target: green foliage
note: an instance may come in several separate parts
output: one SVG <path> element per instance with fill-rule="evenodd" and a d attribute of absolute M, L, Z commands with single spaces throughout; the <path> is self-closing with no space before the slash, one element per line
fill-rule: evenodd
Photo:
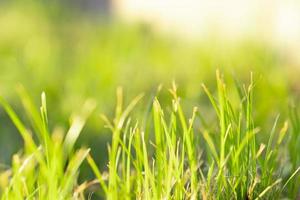
<path fill-rule="evenodd" d="M 140 97 L 136 98 L 123 112 L 122 97 L 119 92 L 116 115 L 113 122 L 106 121 L 112 132 L 112 143 L 109 149 L 109 157 L 107 179 L 103 179 L 104 175 L 96 168 L 94 160 L 89 156 L 89 162 L 104 192 L 104 196 L 108 199 L 235 199 L 279 199 L 286 196 L 295 199 L 299 193 L 298 173 L 300 169 L 299 164 L 291 169 L 285 174 L 281 174 L 291 162 L 281 158 L 283 152 L 281 148 L 287 149 L 288 141 L 287 134 L 292 141 L 296 139 L 292 132 L 288 132 L 288 122 L 286 121 L 281 129 L 277 129 L 278 118 L 269 134 L 255 126 L 252 112 L 254 83 L 251 76 L 250 85 L 241 89 L 240 104 L 234 105 L 227 95 L 227 88 L 219 72 L 217 72 L 218 99 L 215 99 L 203 84 L 204 89 L 212 103 L 219 123 L 218 127 L 203 127 L 201 123 L 199 128 L 195 123 L 198 110 L 194 109 L 190 118 L 186 117 L 180 103 L 180 99 L 177 95 L 175 84 L 170 91 L 173 97 L 172 108 L 168 114 L 160 105 L 158 97 L 154 99 L 152 108 L 153 118 L 153 129 L 144 129 L 127 117 L 129 112 Z M 265 134 L 262 143 L 258 144 L 256 134 Z M 295 160 L 295 152 L 288 154 L 291 160 Z M 294 189 L 294 194 L 288 191 Z M 201 116 L 205 114 L 200 111 Z"/>
<path fill-rule="evenodd" d="M 107 172 L 101 172 L 93 158 L 89 153 L 90 149 L 82 148 L 74 151 L 74 145 L 80 133 L 87 118 L 95 107 L 94 101 L 90 100 L 86 102 L 79 116 L 75 116 L 69 130 L 65 136 L 61 130 L 55 130 L 50 135 L 45 93 L 42 93 L 40 114 L 35 108 L 26 91 L 20 86 L 19 93 L 27 115 L 33 128 L 33 132 L 25 126 L 11 107 L 2 97 L 0 101 L 1 104 L 19 131 L 24 141 L 24 147 L 23 151 L 13 156 L 11 169 L 1 173 L 2 199 L 85 199 L 84 192 L 92 185 L 99 183 L 98 194 L 108 199 L 279 199 L 283 197 L 297 198 L 299 194 L 299 158 L 295 150 L 299 150 L 299 140 L 297 132 L 299 124 L 297 112 L 292 109 L 291 116 L 292 131 L 288 131 L 288 121 L 284 122 L 282 128 L 278 131 L 278 116 L 271 131 L 267 132 L 256 127 L 253 118 L 253 92 L 255 85 L 251 74 L 249 86 L 237 87 L 240 99 L 237 104 L 233 104 L 227 93 L 228 88 L 224 82 L 221 74 L 217 71 L 217 82 L 218 94 L 216 99 L 204 84 L 203 87 L 214 108 L 218 125 L 202 126 L 207 123 L 196 121 L 207 114 L 195 107 L 192 112 L 191 117 L 186 117 L 186 111 L 182 108 L 175 83 L 169 91 L 172 97 L 171 109 L 167 112 L 161 105 L 158 97 L 153 98 L 151 126 L 145 128 L 138 122 L 133 122 L 130 114 L 143 95 L 138 96 L 125 108 L 123 104 L 123 93 L 121 89 L 117 89 L 117 100 L 114 121 L 102 116 L 112 134 L 112 139 L 108 148 L 108 168 Z M 78 179 L 81 164 L 86 158 L 97 179 L 79 184 Z M 264 134 L 263 141 L 259 144 L 256 135 Z M 284 153 L 290 159 L 281 159 Z"/>
<path fill-rule="evenodd" d="M 68 126 L 68 117 L 74 108 L 80 107 L 89 98 L 96 99 L 98 106 L 96 111 L 112 115 L 114 108 L 114 91 L 120 85 L 126 88 L 126 97 L 131 98 L 136 94 L 144 91 L 148 100 L 154 96 L 157 84 L 167 84 L 174 80 L 180 85 L 178 93 L 182 98 L 189 99 L 190 104 L 208 103 L 204 94 L 200 92 L 202 81 L 211 87 L 214 83 L 214 72 L 218 66 L 228 77 L 235 76 L 242 81 L 246 81 L 249 71 L 253 71 L 256 77 L 261 77 L 256 92 L 254 104 L 255 108 L 255 121 L 260 127 L 269 128 L 270 124 L 268 120 L 280 112 L 283 116 L 287 115 L 287 100 L 294 97 L 298 93 L 289 91 L 299 91 L 297 83 L 297 68 L 289 68 L 289 60 L 278 49 L 259 38 L 247 38 L 231 41 L 226 40 L 220 35 L 211 33 L 198 40 L 183 40 L 173 36 L 159 34 L 153 27 L 146 25 L 126 25 L 117 19 L 113 18 L 90 18 L 71 9 L 56 8 L 55 4 L 48 1 L 16 1 L 12 0 L 0 6 L 0 95 L 6 98 L 16 110 L 21 118 L 25 118 L 14 91 L 19 82 L 31 93 L 34 102 L 38 101 L 40 92 L 46 91 L 48 103 L 56 107 L 48 114 L 52 121 L 66 127 Z M 20 148 L 20 140 L 14 140 L 17 134 L 13 127 L 9 125 L 7 116 L 0 112 L 0 119 L 5 121 L 5 125 L 0 126 L 0 153 L 4 156 L 0 156 L 0 162 L 8 163 L 9 157 Z M 107 140 L 107 131 L 103 129 L 103 123 L 98 121 L 98 115 L 92 115 L 87 126 L 89 134 L 84 134 L 79 142 L 83 145 L 87 143 L 97 147 L 94 137 L 102 137 L 103 143 Z M 164 90 L 160 96 L 160 102 L 167 102 L 169 97 Z M 227 82 L 228 87 L 232 87 L 235 83 L 230 78 Z M 233 91 L 228 90 L 228 96 L 232 96 Z M 144 109 L 139 109 L 139 115 L 143 114 Z M 102 153 L 104 148 L 97 149 Z M 102 136 L 98 136 L 97 132 L 101 132 Z M 293 74 L 296 78 L 290 78 Z"/>
<path fill-rule="evenodd" d="M 126 25 L 113 18 L 109 24 L 104 19 L 93 20 L 70 9 L 64 10 L 55 3 L 31 1 L 13 1 L 0 6 L 0 103 L 7 114 L 0 112 L 0 162 L 8 163 L 0 168 L 1 199 L 83 199 L 94 193 L 96 198 L 119 199 L 262 199 L 299 198 L 300 179 L 299 175 L 300 157 L 300 123 L 299 110 L 294 105 L 287 109 L 289 99 L 296 99 L 299 94 L 298 77 L 299 69 L 294 67 L 286 54 L 259 38 L 246 38 L 229 42 L 215 32 L 196 41 L 184 40 L 159 34 L 148 25 Z M 104 116 L 99 120 L 98 112 L 104 112 L 111 116 L 114 108 L 114 91 L 120 84 L 126 89 L 126 98 L 131 98 L 141 91 L 145 92 L 144 99 L 141 94 L 125 108 L 122 91 L 118 89 L 114 120 Z M 217 82 L 213 77 L 217 66 L 226 76 L 247 82 L 249 71 L 253 71 L 257 80 L 251 77 L 248 86 L 242 85 L 236 80 L 229 78 L 225 81 L 223 76 L 217 71 Z M 174 79 L 181 87 L 172 86 L 169 96 L 165 90 L 156 90 L 155 85 L 169 83 Z M 36 109 L 34 101 L 43 90 L 47 92 L 47 102 L 53 107 L 47 111 L 45 94 L 42 95 L 40 110 Z M 16 127 L 24 144 L 22 150 L 16 153 L 20 145 L 8 117 Z M 112 134 L 107 155 L 103 148 L 108 130 Z M 17 86 L 21 102 L 16 101 L 14 89 L 19 83 L 31 92 L 32 99 L 24 88 Z M 68 117 L 71 111 L 82 106 L 82 111 L 72 117 L 70 125 Z M 86 128 L 88 134 L 80 135 L 88 116 L 92 116 Z M 98 107 L 96 114 L 94 100 L 85 101 L 90 97 L 96 100 Z M 282 117 L 272 120 L 280 112 Z M 88 148 L 77 148 L 85 143 Z M 103 129 L 103 121 L 107 124 L 107 129 Z M 139 100 L 147 105 L 137 105 Z M 70 127 L 67 132 L 62 127 Z M 198 108 L 189 109 L 196 104 Z"/>
<path fill-rule="evenodd" d="M 40 113 L 35 108 L 26 91 L 21 87 L 20 94 L 27 115 L 31 122 L 33 132 L 24 125 L 15 112 L 3 98 L 0 98 L 0 103 L 3 107 L 17 128 L 23 139 L 24 143 L 24 149 L 13 156 L 12 161 L 11 168 L 6 171 L 1 173 L 1 199 L 68 199 L 80 197 L 81 194 L 74 193 L 77 183 L 77 179 L 80 165 L 89 153 L 90 149 L 82 148 L 75 151 L 73 147 L 76 140 L 88 115 L 95 107 L 94 101 L 88 101 L 83 108 L 83 113 L 79 116 L 75 117 L 67 134 L 64 137 L 63 130 L 59 129 L 54 130 L 51 135 L 48 123 L 48 118 L 45 93 L 42 93 L 41 100 L 42 104 L 40 108 Z"/>

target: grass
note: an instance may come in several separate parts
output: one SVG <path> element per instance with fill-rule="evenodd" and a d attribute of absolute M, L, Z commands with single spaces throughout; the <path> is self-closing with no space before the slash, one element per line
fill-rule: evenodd
<path fill-rule="evenodd" d="M 1 185 L 4 186 L 1 191 L 1 199 L 69 199 L 76 196 L 73 190 L 77 182 L 77 177 L 79 172 L 79 168 L 91 149 L 82 148 L 74 151 L 73 147 L 76 140 L 89 113 L 93 110 L 95 106 L 94 102 L 88 101 L 83 108 L 83 112 L 80 116 L 76 116 L 68 132 L 64 135 L 63 131 L 59 129 L 55 130 L 50 135 L 48 124 L 46 101 L 45 93 L 42 94 L 41 99 L 42 104 L 40 108 L 40 113 L 36 110 L 24 88 L 20 88 L 19 92 L 27 115 L 31 122 L 33 133 L 28 129 L 24 125 L 15 112 L 3 98 L 0 99 L 1 104 L 15 125 L 23 139 L 24 143 L 24 149 L 12 157 L 12 163 L 11 168 L 1 174 Z"/>
<path fill-rule="evenodd" d="M 288 107 L 288 100 L 299 98 L 298 73 L 297 63 L 287 53 L 260 38 L 249 38 L 226 40 L 221 33 L 209 33 L 196 41 L 188 41 L 167 35 L 160 34 L 147 25 L 126 25 L 116 19 L 111 19 L 110 23 L 86 16 L 70 8 L 66 9 L 55 3 L 12 1 L 1 4 L 0 13 L 0 95 L 2 104 L 8 115 L 0 109 L 0 164 L 0 191 L 2 199 L 71 198 L 139 198 L 144 199 L 167 198 L 226 199 L 230 198 L 243 199 L 275 199 L 281 198 L 296 199 L 299 195 L 300 135 L 300 120 L 297 105 Z M 263 77 L 258 80 L 249 80 L 249 85 L 245 86 L 230 78 L 232 74 L 244 83 L 248 80 L 248 71 L 253 71 Z M 181 87 L 172 87 L 171 93 L 165 89 L 156 91 L 155 85 L 170 83 L 173 78 Z M 46 91 L 50 110 L 46 109 L 45 94 L 42 99 L 42 110 L 36 109 L 36 101 L 42 91 Z M 117 93 L 117 109 L 114 113 L 114 91 L 119 84 L 126 88 L 124 98 L 120 89 Z M 20 82 L 30 93 L 31 98 L 23 88 L 19 88 L 20 104 L 14 89 L 15 84 Z M 127 109 L 124 99 L 130 99 L 142 90 L 145 97 L 138 96 Z M 216 66 L 221 67 L 226 79 L 219 74 L 216 82 L 213 74 Z M 19 136 L 7 117 L 12 119 L 19 131 Z M 69 114 L 77 108 L 79 112 L 69 118 Z M 98 105 L 94 111 L 95 102 L 85 99 L 94 98 Z M 107 154 L 105 143 L 109 141 L 110 148 Z M 108 117 L 103 116 L 99 121 L 99 113 L 106 113 Z M 275 117 L 279 111 L 281 117 Z"/>
<path fill-rule="evenodd" d="M 300 178 L 299 179 L 300 161 L 298 152 L 300 148 L 299 135 L 300 120 L 297 110 L 291 107 L 289 120 L 283 122 L 277 117 L 271 130 L 262 130 L 255 125 L 253 100 L 256 83 L 253 79 L 252 74 L 248 85 L 242 85 L 235 83 L 239 101 L 234 100 L 228 94 L 228 90 L 235 89 L 226 85 L 221 74 L 217 71 L 216 79 L 217 87 L 217 95 L 212 94 L 206 85 L 202 84 L 203 90 L 210 101 L 215 114 L 214 120 L 209 120 L 209 114 L 195 107 L 189 112 L 183 108 L 175 83 L 169 91 L 172 99 L 169 104 L 162 106 L 158 95 L 152 100 L 151 115 L 147 121 L 147 127 L 141 120 L 132 118 L 132 111 L 144 95 L 137 96 L 125 107 L 121 88 L 117 90 L 117 100 L 114 120 L 110 120 L 105 116 L 101 116 L 112 135 L 112 139 L 108 147 L 108 158 L 107 169 L 101 171 L 87 148 L 74 149 L 74 145 L 87 118 L 95 107 L 95 103 L 89 99 L 83 107 L 82 113 L 74 118 L 69 130 L 66 134 L 59 130 L 54 130 L 51 135 L 48 125 L 48 119 L 45 93 L 42 94 L 40 113 L 38 112 L 24 89 L 20 88 L 19 93 L 26 112 L 32 124 L 32 133 L 24 124 L 5 100 L 1 98 L 1 104 L 19 131 L 24 141 L 24 149 L 13 157 L 11 168 L 1 174 L 2 199 L 78 199 L 91 198 L 90 194 L 95 192 L 94 196 L 107 199 L 277 199 L 285 198 L 294 199 L 299 198 Z M 95 178 L 79 183 L 78 176 L 80 168 L 86 159 Z"/>
<path fill-rule="evenodd" d="M 99 120 L 98 113 L 105 113 L 111 117 L 114 112 L 115 89 L 120 85 L 124 86 L 126 99 L 130 99 L 142 91 L 146 94 L 140 105 L 150 102 L 158 84 L 168 85 L 174 78 L 179 86 L 177 93 L 181 98 L 186 100 L 182 102 L 183 109 L 186 114 L 190 112 L 189 107 L 193 105 L 202 105 L 201 111 L 211 116 L 211 107 L 200 84 L 204 81 L 215 95 L 214 78 L 215 68 L 219 66 L 227 78 L 226 83 L 227 87 L 234 88 L 234 81 L 229 77 L 233 74 L 243 82 L 247 80 L 249 70 L 264 77 L 255 89 L 255 99 L 253 103 L 255 124 L 266 131 L 272 125 L 271 120 L 277 113 L 281 113 L 282 118 L 286 118 L 288 111 L 287 106 L 288 99 L 297 97 L 300 91 L 297 82 L 298 67 L 293 67 L 293 60 L 289 58 L 289 53 L 267 43 L 261 38 L 244 38 L 232 40 L 226 40 L 221 33 L 208 33 L 197 41 L 188 41 L 160 33 L 150 26 L 144 25 L 126 25 L 114 18 L 108 23 L 93 16 L 92 19 L 71 9 L 57 8 L 50 2 L 26 1 L 12 0 L 0 6 L 0 64 L 0 95 L 6 99 L 26 125 L 28 120 L 24 113 L 14 90 L 16 83 L 21 83 L 29 92 L 36 106 L 39 101 L 39 96 L 43 90 L 47 93 L 47 103 L 52 106 L 49 113 L 49 127 L 63 126 L 65 130 L 69 125 L 69 117 L 72 112 L 83 105 L 86 99 L 92 98 L 97 101 L 96 111 L 90 117 L 85 128 L 86 134 L 81 134 L 77 144 L 92 147 L 92 153 L 97 155 L 95 159 L 101 169 L 104 169 L 107 158 L 105 143 L 109 140 L 108 130 L 103 128 L 103 120 Z M 21 139 L 4 112 L 0 112 L 0 119 L 3 123 L 0 127 L 0 163 L 9 164 L 11 156 L 21 148 Z M 159 100 L 165 110 L 170 96 L 166 90 L 162 90 L 159 95 Z M 228 96 L 233 100 L 232 104 L 238 104 L 238 98 L 231 98 L 233 90 L 228 90 Z M 142 115 L 145 109 L 138 108 L 132 113 Z M 90 175 L 85 164 L 83 168 L 83 176 Z M 140 126 L 145 126 L 140 117 Z"/>

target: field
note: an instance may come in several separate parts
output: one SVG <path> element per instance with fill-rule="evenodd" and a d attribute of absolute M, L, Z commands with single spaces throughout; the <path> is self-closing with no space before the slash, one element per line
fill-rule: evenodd
<path fill-rule="evenodd" d="M 67 11 L 54 4 L 15 1 L 0 6 L 0 193 L 1 199 L 300 199 L 300 110 L 298 105 L 300 88 L 298 82 L 300 67 L 281 49 L 260 38 L 244 38 L 233 41 L 225 39 L 216 33 L 212 33 L 198 40 L 187 40 L 155 31 L 152 27 L 146 24 L 129 25 L 113 18 L 92 19 L 88 16 L 78 13 L 75 8 Z"/>

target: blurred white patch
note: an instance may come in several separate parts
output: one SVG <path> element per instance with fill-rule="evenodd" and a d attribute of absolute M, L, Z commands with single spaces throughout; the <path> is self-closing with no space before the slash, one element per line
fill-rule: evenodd
<path fill-rule="evenodd" d="M 257 38 L 271 43 L 283 49 L 293 56 L 293 52 L 300 49 L 300 1 L 292 0 L 200 0 L 113 0 L 113 9 L 115 14 L 126 21 L 133 22 L 144 22 L 149 24 L 161 31 L 178 35 L 188 39 L 195 39 L 212 34 L 216 34 L 216 36 L 220 36 L 224 39 L 236 40 L 240 38 Z M 300 56 L 294 55 L 299 57 L 300 64 Z"/>
<path fill-rule="evenodd" d="M 279 38 L 295 39 L 299 39 L 300 27 L 300 2 L 295 1 L 263 0 L 178 0 L 115 0 L 113 4 L 114 6 L 115 14 L 126 20 L 137 22 L 137 21 L 149 23 L 162 29 L 176 31 L 184 33 L 200 34 L 205 33 L 212 29 L 216 29 L 222 33 L 226 34 L 241 35 L 245 35 L 254 32 L 260 33 L 265 32 Z"/>

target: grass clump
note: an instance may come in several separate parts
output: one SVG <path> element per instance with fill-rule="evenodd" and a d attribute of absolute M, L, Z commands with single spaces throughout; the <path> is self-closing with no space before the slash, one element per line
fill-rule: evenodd
<path fill-rule="evenodd" d="M 111 123 L 106 117 L 105 120 L 112 133 L 112 143 L 109 150 L 108 177 L 105 181 L 92 158 L 87 158 L 101 185 L 105 196 L 109 199 L 117 199 L 121 197 L 125 199 L 278 199 L 286 196 L 296 199 L 299 191 L 299 179 L 296 175 L 299 171 L 299 161 L 284 175 L 281 170 L 286 170 L 282 157 L 287 144 L 299 140 L 297 134 L 288 132 L 288 121 L 283 123 L 282 128 L 278 128 L 278 117 L 271 131 L 263 131 L 255 126 L 253 118 L 253 89 L 255 85 L 251 77 L 250 85 L 241 87 L 236 86 L 241 102 L 237 105 L 233 105 L 227 94 L 227 88 L 219 72 L 217 72 L 217 99 L 212 95 L 205 85 L 202 85 L 215 111 L 219 126 L 205 126 L 205 114 L 194 108 L 191 117 L 186 117 L 182 107 L 174 84 L 170 92 L 173 98 L 171 108 L 168 113 L 161 107 L 158 97 L 154 98 L 152 109 L 153 118 L 151 128 L 147 129 L 140 128 L 139 123 L 134 123 L 127 115 L 140 97 L 136 99 L 122 112 L 122 98 L 119 94 L 115 118 Z M 299 144 L 294 144 L 289 156 L 291 160 L 297 160 L 294 150 L 299 150 Z M 262 135 L 263 141 L 259 142 L 255 135 Z M 198 117 L 203 121 L 199 124 L 194 123 Z M 289 188 L 295 192 L 290 193 Z"/>
<path fill-rule="evenodd" d="M 252 76 L 248 85 L 236 85 L 239 103 L 235 103 L 229 95 L 221 74 L 217 71 L 217 95 L 213 95 L 204 84 L 203 89 L 210 101 L 215 114 L 215 120 L 209 120 L 208 113 L 203 113 L 201 109 L 193 108 L 189 118 L 182 105 L 175 83 L 170 90 L 172 100 L 168 106 L 162 106 L 158 96 L 153 99 L 151 110 L 152 117 L 148 121 L 147 126 L 131 118 L 131 112 L 142 97 L 142 95 L 135 98 L 128 106 L 124 108 L 122 89 L 117 90 L 117 102 L 115 116 L 111 122 L 107 117 L 102 116 L 112 134 L 112 140 L 108 148 L 108 161 L 107 170 L 101 172 L 88 149 L 73 150 L 74 144 L 83 126 L 85 119 L 94 108 L 94 104 L 90 102 L 84 107 L 82 116 L 75 119 L 66 137 L 56 131 L 51 135 L 48 127 L 48 123 L 45 96 L 42 94 L 42 105 L 40 114 L 33 109 L 33 105 L 26 94 L 21 92 L 23 103 L 35 131 L 39 146 L 8 104 L 1 98 L 1 103 L 19 130 L 24 140 L 24 152 L 14 157 L 11 169 L 0 176 L 7 176 L 7 182 L 2 194 L 3 199 L 45 198 L 52 199 L 85 198 L 84 193 L 89 186 L 99 182 L 100 188 L 91 190 L 101 197 L 108 199 L 246 199 L 280 199 L 284 197 L 295 199 L 299 196 L 299 153 L 299 118 L 297 112 L 291 108 L 290 122 L 292 127 L 289 131 L 289 121 L 281 122 L 277 116 L 271 131 L 261 130 L 255 125 L 253 117 L 253 92 L 255 85 Z M 79 171 L 79 167 L 86 158 L 92 172 L 96 175 L 96 180 L 88 180 L 79 186 L 77 178 Z"/>
<path fill-rule="evenodd" d="M 95 106 L 94 102 L 88 100 L 83 108 L 82 112 L 80 116 L 75 116 L 70 128 L 64 137 L 63 129 L 55 129 L 50 135 L 50 129 L 48 125 L 47 109 L 46 104 L 46 97 L 44 92 L 41 97 L 42 104 L 39 112 L 35 108 L 26 91 L 21 87 L 19 91 L 26 113 L 31 122 L 33 132 L 27 128 L 8 103 L 2 98 L 0 98 L 0 103 L 3 107 L 15 125 L 22 137 L 24 142 L 24 149 L 12 157 L 12 164 L 11 168 L 0 174 L 2 190 L 1 191 L 1 199 L 5 200 L 16 199 L 68 199 L 80 197 L 81 194 L 73 191 L 77 185 L 77 178 L 80 166 L 88 154 L 90 150 L 89 148 L 82 148 L 74 151 L 74 145 L 84 124 L 86 119 Z"/>

